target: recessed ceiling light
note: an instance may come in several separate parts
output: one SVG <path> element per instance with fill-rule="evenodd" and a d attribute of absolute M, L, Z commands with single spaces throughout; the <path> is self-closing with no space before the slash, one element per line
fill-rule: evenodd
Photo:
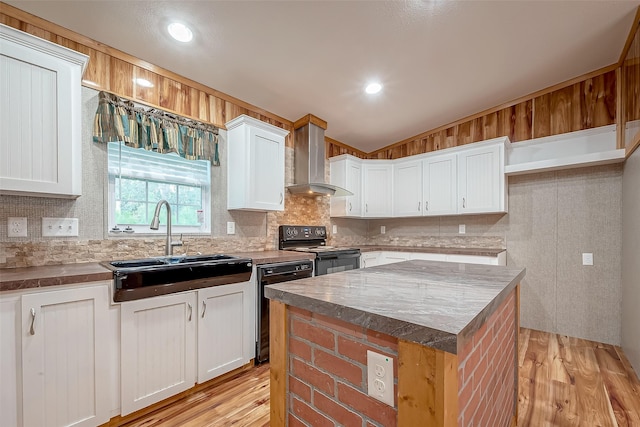
<path fill-rule="evenodd" d="M 178 41 L 185 43 L 191 41 L 193 37 L 193 33 L 188 27 L 181 23 L 174 22 L 168 25 L 167 29 L 169 33 L 172 37 Z"/>
<path fill-rule="evenodd" d="M 375 94 L 381 91 L 382 87 L 383 86 L 379 83 L 375 82 L 368 85 L 367 85 L 365 89 L 366 93 L 371 94 Z"/>
<path fill-rule="evenodd" d="M 138 78 L 134 79 L 134 81 L 137 85 L 148 88 L 150 88 L 154 86 L 153 83 L 148 80 L 141 78 Z"/>

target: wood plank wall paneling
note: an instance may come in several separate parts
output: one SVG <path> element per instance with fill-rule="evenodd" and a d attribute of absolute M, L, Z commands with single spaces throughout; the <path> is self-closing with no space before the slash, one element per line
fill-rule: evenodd
<path fill-rule="evenodd" d="M 2 8 L 0 12 L 0 23 L 4 24 L 88 55 L 90 59 L 83 78 L 83 84 L 93 89 L 107 91 L 134 101 L 194 119 L 211 123 L 224 129 L 225 123 L 241 114 L 245 114 L 289 131 L 289 135 L 286 139 L 286 146 L 293 147 L 293 122 L 210 88 L 143 61 L 86 37 L 27 13 L 1 2 Z M 147 88 L 135 83 L 135 78 L 143 78 L 152 83 L 153 87 Z"/>
<path fill-rule="evenodd" d="M 513 105 L 426 135 L 420 135 L 412 140 L 401 142 L 371 153 L 366 157 L 377 159 L 393 159 L 481 141 L 506 135 L 514 142 L 603 126 L 615 123 L 616 117 L 616 73 L 614 69 L 538 96 L 533 97 Z"/>

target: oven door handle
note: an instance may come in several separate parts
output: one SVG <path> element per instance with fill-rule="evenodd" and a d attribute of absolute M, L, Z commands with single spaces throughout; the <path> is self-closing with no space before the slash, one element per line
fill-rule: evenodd
<path fill-rule="evenodd" d="M 359 258 L 361 254 L 360 253 L 336 254 L 326 253 L 321 255 L 317 255 L 317 260 L 342 259 Z"/>

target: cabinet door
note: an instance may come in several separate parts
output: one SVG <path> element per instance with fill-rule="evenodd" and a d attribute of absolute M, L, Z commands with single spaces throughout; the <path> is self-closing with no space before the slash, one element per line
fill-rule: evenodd
<path fill-rule="evenodd" d="M 392 209 L 392 176 L 392 164 L 364 164 L 363 184 L 364 192 L 364 217 L 390 217 Z"/>
<path fill-rule="evenodd" d="M 25 33 L 4 26 L 0 31 L 0 112 L 0 191 L 12 194 L 45 195 L 56 197 L 78 197 L 81 193 L 81 85 L 82 61 L 88 60 L 86 56 Z"/>
<path fill-rule="evenodd" d="M 23 425 L 28 426 L 95 426 L 109 421 L 109 393 L 108 361 L 108 342 L 104 338 L 107 334 L 108 286 L 101 286 L 36 293 L 23 296 L 21 303 L 22 365 L 22 391 Z"/>
<path fill-rule="evenodd" d="M 284 138 L 280 137 L 262 129 L 251 127 L 250 132 L 250 141 L 249 152 L 252 169 L 248 171 L 249 177 L 250 203 L 254 209 L 284 211 Z"/>
<path fill-rule="evenodd" d="M 390 252 L 386 251 L 381 253 L 379 260 L 379 264 L 377 265 L 382 265 L 406 261 L 411 259 L 411 253 L 405 252 Z"/>
<path fill-rule="evenodd" d="M 362 269 L 363 268 L 373 267 L 379 265 L 380 265 L 379 260 L 379 258 L 381 254 L 381 252 L 366 252 L 361 254 L 360 264 Z"/>
<path fill-rule="evenodd" d="M 362 216 L 362 165 L 360 160 L 349 158 L 343 158 L 336 160 L 330 160 L 330 182 L 351 192 L 353 196 L 347 196 L 331 197 L 330 204 L 330 215 L 333 217 L 358 217 Z"/>
<path fill-rule="evenodd" d="M 198 291 L 198 383 L 204 382 L 244 365 L 255 357 L 255 290 L 252 282 L 244 282 L 235 284 L 213 287 Z"/>
<path fill-rule="evenodd" d="M 195 370 L 196 326 L 197 316 L 195 292 L 191 292 L 138 300 L 121 304 L 121 414 L 126 415 L 193 387 L 195 383 Z"/>
<path fill-rule="evenodd" d="M 458 213 L 467 213 L 499 212 L 505 210 L 501 203 L 501 195 L 504 199 L 504 177 L 499 145 L 470 149 L 458 155 Z"/>
<path fill-rule="evenodd" d="M 486 256 L 467 255 L 453 254 L 448 254 L 446 257 L 448 262 L 464 263 L 473 264 L 498 265 L 499 265 L 498 257 Z"/>
<path fill-rule="evenodd" d="M 393 185 L 394 183 L 393 198 L 393 217 L 415 216 L 421 216 L 423 211 L 422 198 L 422 187 L 423 183 L 422 176 L 422 161 L 412 161 L 410 162 L 396 163 L 393 167 L 394 172 Z"/>
<path fill-rule="evenodd" d="M 457 212 L 456 196 L 457 192 L 457 179 L 456 166 L 457 158 L 455 154 L 435 156 L 423 161 L 423 196 L 424 204 L 423 209 L 424 215 L 440 215 L 453 214 Z"/>

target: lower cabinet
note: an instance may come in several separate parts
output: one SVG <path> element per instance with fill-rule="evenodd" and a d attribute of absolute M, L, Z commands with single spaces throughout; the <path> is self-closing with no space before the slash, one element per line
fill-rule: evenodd
<path fill-rule="evenodd" d="M 109 400 L 108 396 L 110 381 L 108 374 L 108 342 L 104 337 L 107 331 L 108 284 L 104 285 L 34 293 L 23 295 L 21 301 L 19 332 L 21 343 L 22 396 L 17 395 L 18 407 L 22 407 L 22 426 L 96 426 L 109 421 Z"/>
<path fill-rule="evenodd" d="M 193 387 L 195 383 L 196 339 L 196 292 L 189 292 L 138 300 L 121 304 L 121 415 L 126 415 Z"/>
<path fill-rule="evenodd" d="M 197 291 L 138 300 L 121 304 L 121 415 L 126 415 L 193 387 L 197 383 L 204 382 L 244 365 L 254 357 L 255 335 L 255 294 L 251 281 L 202 289 Z"/>
<path fill-rule="evenodd" d="M 197 377 L 198 383 L 204 382 L 244 365 L 255 357 L 255 286 L 250 281 L 234 284 L 209 288 L 198 291 L 198 370 Z"/>
<path fill-rule="evenodd" d="M 413 252 L 389 251 L 374 251 L 361 253 L 361 267 L 365 268 L 410 260 L 442 261 L 463 263 L 493 265 L 506 265 L 506 250 L 495 256 L 465 255 L 435 253 Z"/>

